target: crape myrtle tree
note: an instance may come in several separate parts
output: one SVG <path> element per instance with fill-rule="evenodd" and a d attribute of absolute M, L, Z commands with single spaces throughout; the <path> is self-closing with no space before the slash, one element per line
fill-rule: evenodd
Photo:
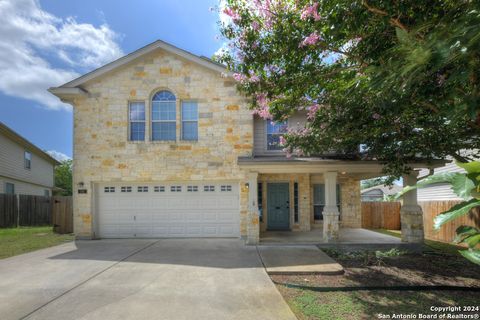
<path fill-rule="evenodd" d="M 282 140 L 288 155 L 320 155 L 336 149 L 338 157 L 357 159 L 374 159 L 384 163 L 384 170 L 390 182 L 411 170 L 407 164 L 420 159 L 428 161 L 449 156 L 461 162 L 469 161 L 459 151 L 465 149 L 478 149 L 480 145 L 479 88 L 480 66 L 480 2 L 463 0 L 400 0 L 226 0 L 217 8 L 227 19 L 220 23 L 222 35 L 226 42 L 226 48 L 215 58 L 228 66 L 238 84 L 238 89 L 251 98 L 251 109 L 261 117 L 275 121 L 285 120 L 294 112 L 305 112 L 308 119 L 305 128 L 289 130 Z"/>
<path fill-rule="evenodd" d="M 251 107 L 260 117 L 274 121 L 286 120 L 294 112 L 305 112 L 308 120 L 305 128 L 290 130 L 281 142 L 289 155 L 317 155 L 336 150 L 338 156 L 356 159 L 375 159 L 383 163 L 390 182 L 411 170 L 408 164 L 420 159 L 428 161 L 438 158 L 453 157 L 467 173 L 444 173 L 428 177 L 404 192 L 433 183 L 449 182 L 454 192 L 466 200 L 435 218 L 435 229 L 480 205 L 480 162 L 464 163 L 479 156 L 480 103 L 480 1 L 453 0 L 224 0 L 219 7 L 221 14 L 229 18 L 221 24 L 221 32 L 228 46 L 216 58 L 226 64 L 232 72 L 240 91 L 252 98 Z M 480 265 L 480 229 L 473 227 L 463 226 L 457 229 L 457 241 L 468 245 L 469 249 L 461 252 L 466 258 Z M 473 149 L 470 159 L 462 156 L 464 149 Z"/>

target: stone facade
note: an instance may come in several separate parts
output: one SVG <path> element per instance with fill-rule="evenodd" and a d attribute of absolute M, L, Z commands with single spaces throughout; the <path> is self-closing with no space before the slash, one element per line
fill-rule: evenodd
<path fill-rule="evenodd" d="M 317 224 L 313 217 L 313 184 L 322 182 L 324 178 L 322 174 L 301 173 L 264 174 L 244 169 L 237 164 L 238 157 L 252 156 L 254 148 L 254 119 L 247 107 L 247 99 L 239 94 L 232 79 L 224 78 L 219 72 L 159 49 L 82 84 L 81 88 L 88 94 L 69 100 L 74 106 L 74 230 L 77 236 L 83 238 L 94 238 L 96 230 L 96 187 L 105 183 L 129 182 L 134 183 L 203 181 L 217 182 L 226 181 L 238 183 L 240 188 L 240 234 L 249 245 L 258 243 L 261 231 L 267 230 L 267 183 L 272 182 L 289 182 L 290 230 L 295 231 L 308 231 Z M 176 141 L 151 141 L 150 113 L 152 96 L 160 90 L 168 90 L 176 96 Z M 340 226 L 356 228 L 361 226 L 360 188 L 358 179 L 347 175 L 338 175 L 338 182 L 341 186 L 341 215 Z M 181 141 L 181 101 L 195 100 L 198 104 L 198 141 Z M 128 107 L 130 102 L 145 102 L 146 120 L 146 141 L 129 141 Z M 257 199 L 257 181 L 263 183 L 263 221 L 259 220 Z M 294 183 L 298 183 L 298 222 L 294 217 Z M 87 193 L 77 193 L 80 188 L 85 189 Z"/>
<path fill-rule="evenodd" d="M 294 212 L 293 206 L 290 206 L 290 225 L 292 231 L 308 231 L 312 228 L 322 226 L 323 222 L 314 221 L 313 206 L 313 196 L 314 184 L 324 184 L 324 177 L 320 174 L 288 174 L 260 174 L 258 177 L 258 182 L 262 183 L 262 198 L 263 218 L 260 224 L 260 231 L 263 232 L 267 230 L 267 222 L 268 216 L 267 209 L 267 197 L 268 183 L 281 182 L 288 182 L 290 186 L 290 203 L 294 204 L 293 193 L 294 182 L 297 182 L 299 195 L 298 204 L 298 222 L 294 222 Z M 341 216 L 338 226 L 348 228 L 361 228 L 360 180 L 346 175 L 338 175 L 338 184 L 340 184 L 341 196 L 340 212 Z"/>
<path fill-rule="evenodd" d="M 178 181 L 218 181 L 222 180 L 237 181 L 242 186 L 245 180 L 245 174 L 237 165 L 237 157 L 251 155 L 253 147 L 253 119 L 251 113 L 247 108 L 246 99 L 237 93 L 234 83 L 220 74 L 172 54 L 168 54 L 163 51 L 157 51 L 109 73 L 82 86 L 89 93 L 88 97 L 74 99 L 74 223 L 76 236 L 89 238 L 94 236 L 92 227 L 95 191 L 94 187 L 97 183 L 126 181 L 133 182 Z M 149 118 L 152 95 L 162 89 L 168 90 L 175 94 L 177 101 L 177 141 L 149 141 Z M 181 100 L 194 100 L 198 102 L 199 113 L 198 128 L 198 141 L 180 141 L 180 104 Z M 128 104 L 133 101 L 144 101 L 146 108 L 146 142 L 128 141 Z M 241 236 L 247 236 L 247 207 L 248 191 L 242 187 L 240 195 L 241 209 Z M 77 187 L 81 182 L 86 190 L 87 194 L 77 194 Z"/>

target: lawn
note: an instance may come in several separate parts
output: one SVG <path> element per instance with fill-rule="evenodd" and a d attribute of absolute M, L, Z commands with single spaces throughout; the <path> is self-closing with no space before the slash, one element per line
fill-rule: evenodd
<path fill-rule="evenodd" d="M 40 249 L 49 247 L 71 241 L 74 239 L 74 235 L 61 235 L 54 233 L 51 226 L 43 226 L 41 227 L 24 227 L 0 229 L 0 259 L 1 259 Z"/>
<path fill-rule="evenodd" d="M 433 306 L 480 306 L 480 267 L 464 259 L 456 253 L 456 249 L 428 243 L 423 254 L 411 254 L 395 250 L 380 252 L 370 252 L 364 251 L 354 252 L 333 250 L 324 250 L 344 267 L 346 274 L 333 276 L 313 275 L 275 275 L 271 277 L 277 287 L 299 319 L 378 319 L 380 314 L 389 315 L 391 319 L 393 314 L 414 314 L 419 318 L 418 314 L 436 314 L 429 309 Z"/>

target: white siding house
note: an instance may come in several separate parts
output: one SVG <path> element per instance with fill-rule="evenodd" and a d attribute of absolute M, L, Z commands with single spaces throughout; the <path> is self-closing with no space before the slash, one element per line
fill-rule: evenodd
<path fill-rule="evenodd" d="M 439 184 L 434 184 L 427 187 L 421 188 L 417 190 L 418 201 L 424 201 L 447 200 L 461 200 L 452 190 L 450 185 L 445 183 L 437 183 Z M 445 166 L 434 169 L 434 173 L 451 172 L 465 172 L 461 167 L 456 166 L 454 162 L 449 162 Z M 429 172 L 425 168 L 419 172 L 419 178 L 426 176 Z"/>
<path fill-rule="evenodd" d="M 51 195 L 54 187 L 54 166 L 59 163 L 56 160 L 5 125 L 0 122 L 0 193 L 28 194 L 29 195 Z"/>

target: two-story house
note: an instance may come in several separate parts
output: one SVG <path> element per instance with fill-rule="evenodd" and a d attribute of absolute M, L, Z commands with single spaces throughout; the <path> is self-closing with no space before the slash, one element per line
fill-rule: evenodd
<path fill-rule="evenodd" d="M 303 114 L 296 115 L 283 124 L 256 118 L 248 108 L 248 98 L 237 92 L 235 83 L 224 66 L 182 50 L 162 41 L 157 41 L 128 55 L 59 87 L 51 88 L 50 92 L 74 107 L 74 225 L 77 236 L 86 238 L 239 237 L 246 239 L 248 243 L 258 243 L 261 231 L 271 230 L 307 231 L 314 227 L 323 228 L 324 241 L 334 240 L 338 235 L 338 227 L 361 228 L 360 180 L 381 175 L 382 165 L 376 161 L 335 160 L 331 158 L 286 158 L 279 143 L 279 138 L 289 126 L 301 126 L 306 120 Z M 408 241 L 418 241 L 421 235 L 416 232 L 419 223 L 418 206 L 411 205 L 405 212 L 414 216 L 406 222 Z"/>
<path fill-rule="evenodd" d="M 51 196 L 54 186 L 54 166 L 60 163 L 56 160 L 33 144 L 2 123 L 0 121 L 0 193 L 33 195 L 46 196 Z"/>

